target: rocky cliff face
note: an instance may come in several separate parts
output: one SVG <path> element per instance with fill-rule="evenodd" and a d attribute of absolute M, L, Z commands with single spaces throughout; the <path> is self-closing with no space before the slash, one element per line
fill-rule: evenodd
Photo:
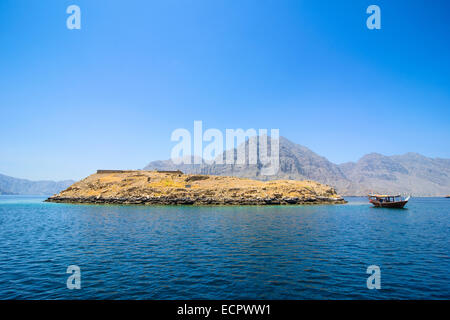
<path fill-rule="evenodd" d="M 291 179 L 296 180 L 310 179 L 335 187 L 340 194 L 347 195 L 360 195 L 365 196 L 369 193 L 406 193 L 416 196 L 442 196 L 448 194 L 450 189 L 450 159 L 431 159 L 415 153 L 389 157 L 378 154 L 370 154 L 363 157 L 356 163 L 352 162 L 339 165 L 333 163 L 303 146 L 294 143 L 281 136 L 279 143 L 280 149 L 280 170 L 275 176 L 265 176 L 261 174 L 262 165 L 260 161 L 255 165 L 248 165 L 248 140 L 245 147 L 246 157 L 246 165 L 219 165 L 215 164 L 209 165 L 205 163 L 197 165 L 176 165 L 170 160 L 150 162 L 144 169 L 171 170 L 179 169 L 186 173 L 205 174 L 242 177 L 261 180 Z"/>
<path fill-rule="evenodd" d="M 93 203 L 138 204 L 191 205 L 271 205 L 341 203 L 346 203 L 332 188 L 313 181 L 291 181 L 287 180 L 273 181 L 261 181 L 232 177 L 200 175 L 190 175 L 175 173 L 161 173 L 153 171 L 132 171 L 118 173 L 94 174 L 74 184 L 60 193 L 49 198 L 48 202 Z"/>
<path fill-rule="evenodd" d="M 339 167 L 323 157 L 318 155 L 302 145 L 295 144 L 283 137 L 280 137 L 279 147 L 280 167 L 278 174 L 271 176 L 267 176 L 262 174 L 263 165 L 258 154 L 257 164 L 249 164 L 248 154 L 249 142 L 245 143 L 245 159 L 246 164 L 242 165 L 212 164 L 186 164 L 176 165 L 170 160 L 158 161 L 150 162 L 143 170 L 180 170 L 186 173 L 244 177 L 253 179 L 264 180 L 290 179 L 293 180 L 304 180 L 308 179 L 318 181 L 327 184 L 333 184 L 337 181 L 348 182 L 346 178 Z M 238 150 L 234 149 L 235 160 L 236 159 Z M 271 141 L 269 137 L 269 144 L 268 149 L 270 154 L 270 147 Z M 218 157 L 226 158 L 225 153 Z M 257 139 L 257 137 L 253 137 L 249 139 Z M 255 143 L 259 146 L 259 140 Z"/>

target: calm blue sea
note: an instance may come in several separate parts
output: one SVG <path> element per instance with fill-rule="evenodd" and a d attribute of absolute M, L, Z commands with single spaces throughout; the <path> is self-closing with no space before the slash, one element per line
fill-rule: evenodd
<path fill-rule="evenodd" d="M 364 198 L 348 198 L 349 204 L 330 206 L 207 207 L 168 207 L 77 205 L 43 203 L 44 197 L 0 196 L 0 299 L 350 299 L 450 299 L 450 199 L 438 198 L 413 198 L 404 210 L 372 208 Z M 81 270 L 81 290 L 69 290 L 66 286 L 68 265 L 78 265 Z M 366 268 L 371 265 L 378 265 L 381 271 L 381 290 L 368 290 Z"/>

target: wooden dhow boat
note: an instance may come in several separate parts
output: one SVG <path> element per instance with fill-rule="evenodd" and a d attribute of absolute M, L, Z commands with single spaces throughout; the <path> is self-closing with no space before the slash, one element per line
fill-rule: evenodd
<path fill-rule="evenodd" d="M 409 200 L 410 196 L 404 199 L 399 195 L 382 195 L 372 194 L 374 195 L 369 195 L 369 202 L 373 204 L 375 207 L 392 208 L 403 208 Z"/>

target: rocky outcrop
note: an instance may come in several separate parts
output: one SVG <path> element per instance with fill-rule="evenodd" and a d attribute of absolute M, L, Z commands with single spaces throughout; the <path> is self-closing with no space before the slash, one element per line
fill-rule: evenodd
<path fill-rule="evenodd" d="M 134 204 L 157 205 L 283 205 L 306 204 L 334 204 L 345 203 L 344 199 L 335 193 L 334 188 L 312 181 L 294 181 L 290 180 L 260 181 L 234 177 L 230 177 L 206 175 L 192 175 L 177 173 L 164 173 L 153 171 L 128 171 L 126 172 L 94 174 L 74 184 L 65 190 L 47 199 L 48 202 L 105 204 Z"/>

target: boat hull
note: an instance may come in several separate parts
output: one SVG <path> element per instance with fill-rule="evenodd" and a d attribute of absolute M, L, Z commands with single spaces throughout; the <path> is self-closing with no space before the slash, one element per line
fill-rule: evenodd
<path fill-rule="evenodd" d="M 381 202 L 374 200 L 370 200 L 370 204 L 371 202 L 375 207 L 390 208 L 403 208 L 406 204 L 409 201 L 405 201 L 387 202 Z"/>

